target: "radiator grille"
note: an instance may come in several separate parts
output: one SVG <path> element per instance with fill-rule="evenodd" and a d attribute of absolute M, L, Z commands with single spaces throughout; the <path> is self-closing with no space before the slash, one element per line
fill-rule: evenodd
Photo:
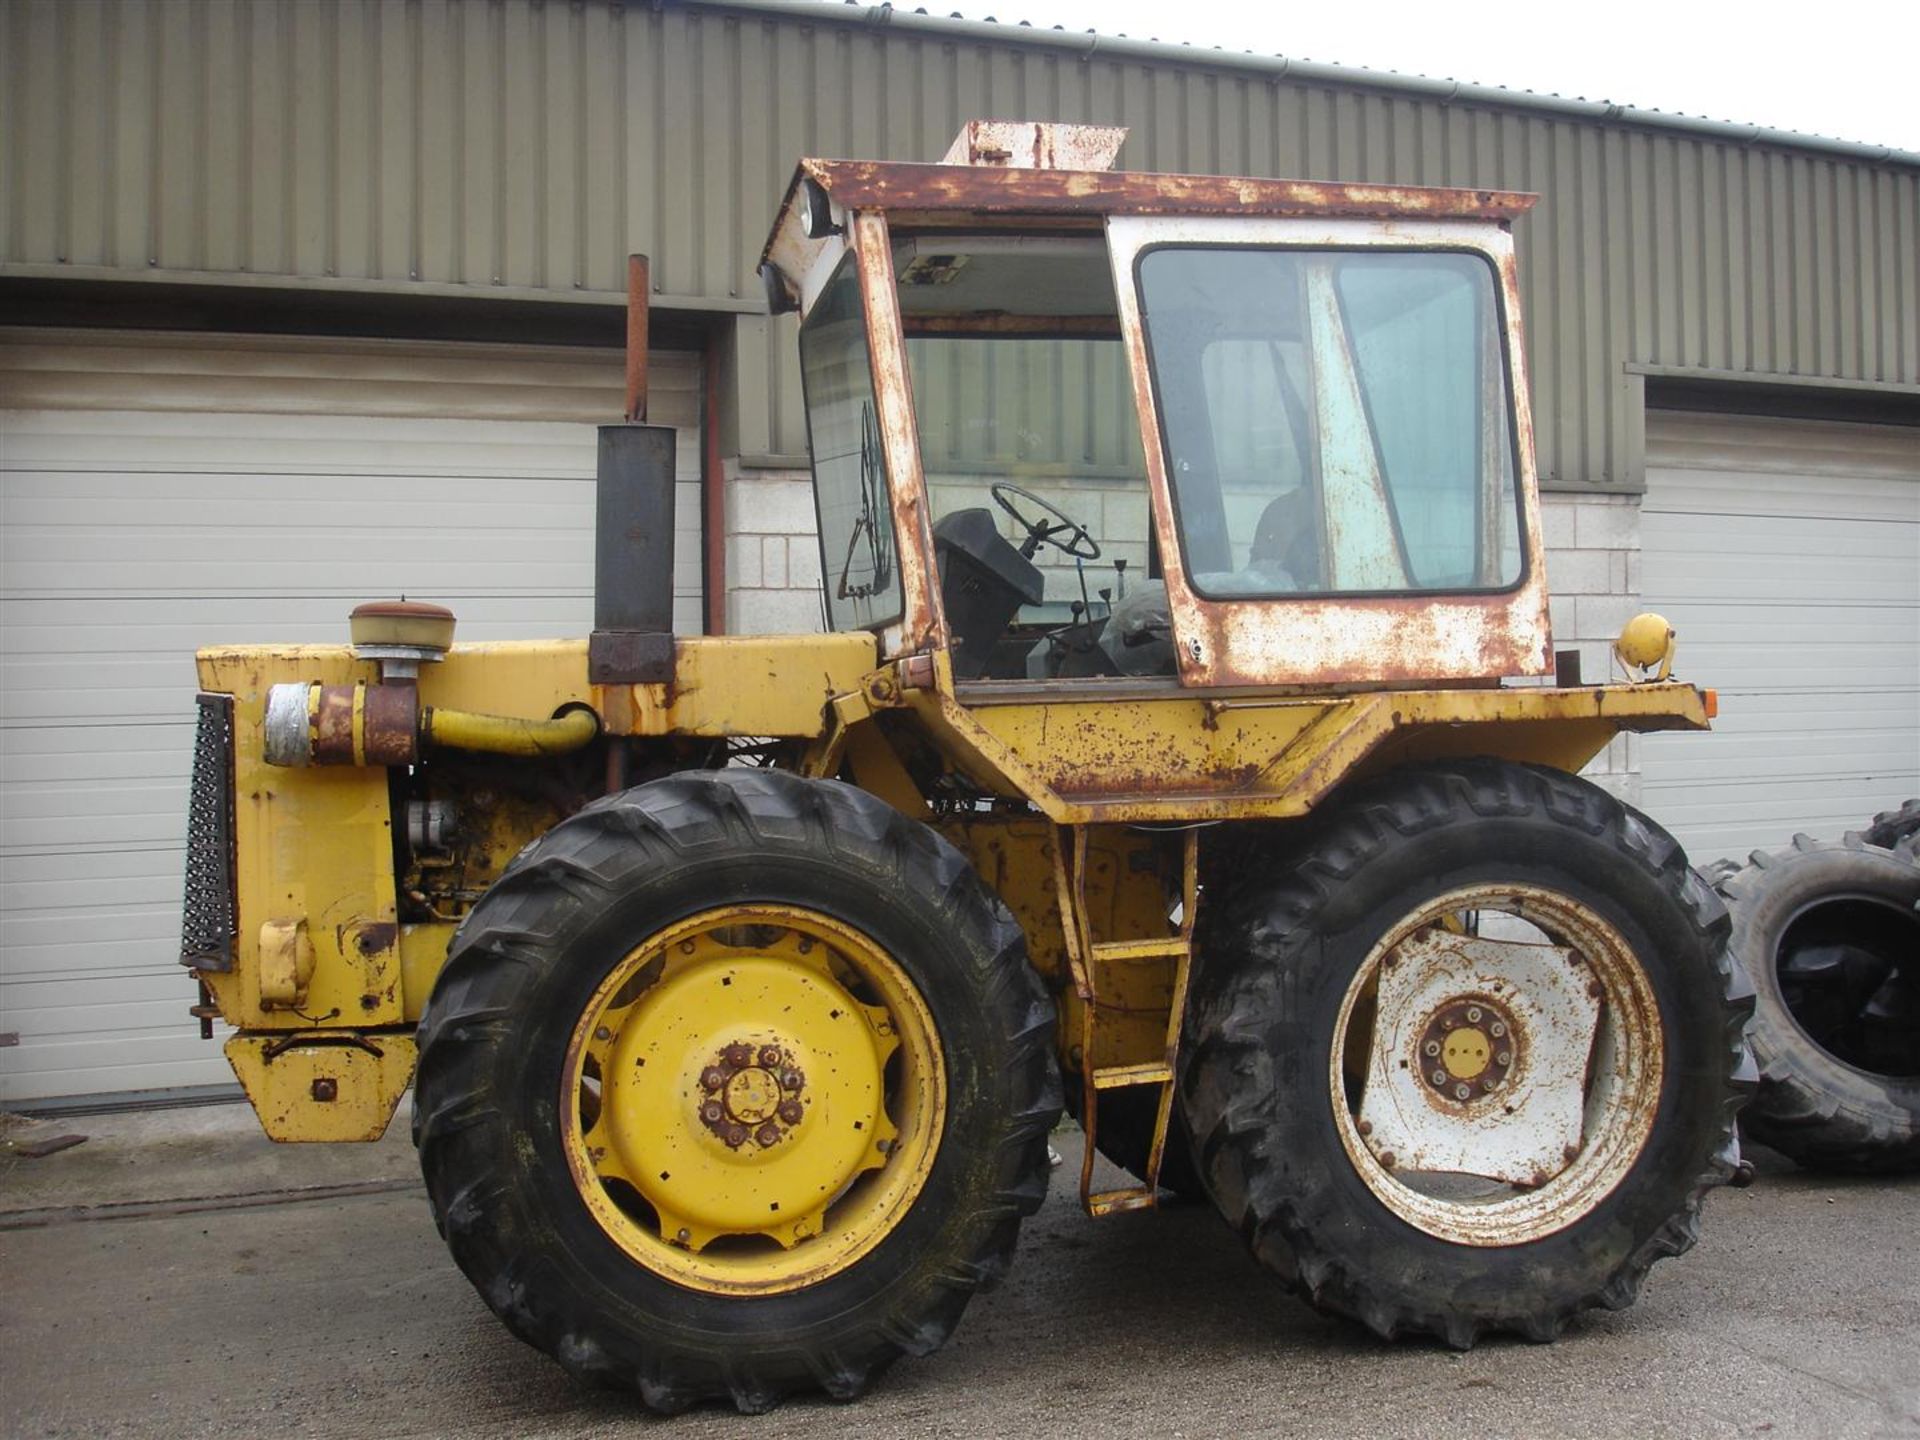
<path fill-rule="evenodd" d="M 234 897 L 233 750 L 233 702 L 231 696 L 201 693 L 197 698 L 199 707 L 189 808 L 181 963 L 198 970 L 224 972 L 233 969 L 236 910 Z"/>

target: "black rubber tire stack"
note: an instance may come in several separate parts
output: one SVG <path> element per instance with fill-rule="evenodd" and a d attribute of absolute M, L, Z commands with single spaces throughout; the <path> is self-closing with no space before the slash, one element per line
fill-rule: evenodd
<path fill-rule="evenodd" d="M 1425 1333 L 1464 1349 L 1486 1333 L 1509 1331 L 1546 1341 L 1583 1308 L 1628 1306 L 1649 1266 L 1694 1244 L 1702 1195 L 1731 1177 L 1738 1156 L 1733 1117 L 1753 1085 L 1752 1063 L 1743 1036 L 1752 994 L 1727 954 L 1725 909 L 1666 832 L 1589 783 L 1557 771 L 1482 759 L 1408 768 L 1365 782 L 1289 831 L 1286 857 L 1265 875 L 1249 868 L 1199 911 L 1200 939 L 1179 1092 L 1202 1177 L 1218 1207 L 1259 1259 L 1319 1308 L 1357 1319 L 1383 1338 Z M 1505 1248 L 1450 1242 L 1404 1222 L 1378 1198 L 1343 1149 L 1326 1084 L 1340 1001 L 1374 945 L 1406 914 L 1452 889 L 1485 882 L 1536 884 L 1580 901 L 1630 942 L 1651 984 L 1664 1032 L 1666 1064 L 1651 1132 L 1632 1168 L 1612 1192 L 1563 1229 Z"/>
<path fill-rule="evenodd" d="M 601 800 L 533 842 L 462 923 L 421 1026 L 414 1132 L 436 1221 L 459 1265 L 511 1330 L 582 1378 L 635 1389 L 649 1408 L 668 1413 L 712 1397 L 758 1413 L 791 1392 L 818 1389 L 847 1400 L 901 1354 L 925 1355 L 944 1342 L 973 1294 L 1007 1269 L 1021 1218 L 1039 1207 L 1050 1181 L 1046 1139 L 1060 1112 L 1052 1004 L 1027 961 L 1022 932 L 957 849 L 860 789 L 762 769 L 683 773 Z M 683 917 L 746 901 L 791 903 L 833 915 L 874 939 L 911 978 L 932 1014 L 948 1080 L 943 1132 L 917 1201 L 875 1249 L 845 1269 L 803 1289 L 762 1296 L 729 1296 L 679 1287 L 630 1259 L 592 1219 L 571 1180 L 556 1115 L 568 1038 L 603 977 L 648 937 Z"/>
<path fill-rule="evenodd" d="M 1741 1120 L 1748 1135 L 1810 1168 L 1845 1173 L 1901 1173 L 1920 1169 L 1920 933 L 1920 858 L 1912 832 L 1890 849 L 1869 842 L 1870 829 L 1829 843 L 1798 836 L 1784 851 L 1756 851 L 1748 863 L 1715 881 L 1733 915 L 1732 948 L 1752 978 L 1759 999 L 1751 1036 L 1762 1078 L 1759 1092 Z M 1880 833 L 1893 835 L 1920 805 L 1877 817 Z M 1870 1054 L 1859 1048 L 1864 1035 L 1877 1044 Z M 1881 1058 L 1902 1051 L 1905 1062 Z"/>

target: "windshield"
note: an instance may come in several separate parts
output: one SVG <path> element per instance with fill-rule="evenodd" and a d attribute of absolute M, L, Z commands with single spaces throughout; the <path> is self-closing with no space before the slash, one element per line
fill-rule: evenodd
<path fill-rule="evenodd" d="M 1167 246 L 1148 250 L 1138 261 L 1139 287 L 1188 579 L 1197 593 L 1212 598 L 1277 597 L 1300 594 L 1498 590 L 1520 581 L 1519 513 L 1504 354 L 1499 340 L 1491 267 L 1480 257 L 1463 254 Z"/>
<path fill-rule="evenodd" d="M 824 594 L 830 630 L 877 628 L 901 617 L 902 603 L 885 463 L 876 420 L 873 376 L 855 265 L 850 255 L 842 264 L 804 322 L 800 337 L 800 354 L 823 566 Z"/>

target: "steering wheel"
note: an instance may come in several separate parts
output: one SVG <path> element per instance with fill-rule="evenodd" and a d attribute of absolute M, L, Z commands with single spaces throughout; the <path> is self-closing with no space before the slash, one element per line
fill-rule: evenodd
<path fill-rule="evenodd" d="M 990 493 L 996 504 L 1026 530 L 1028 536 L 1019 549 L 1023 557 L 1031 559 L 1043 543 L 1081 561 L 1099 559 L 1101 548 L 1084 525 L 1074 520 L 1049 501 L 1022 488 L 1005 482 L 996 482 L 990 486 Z M 1032 519 L 1015 505 L 1011 497 L 1017 497 L 1030 503 L 1053 521 Z"/>

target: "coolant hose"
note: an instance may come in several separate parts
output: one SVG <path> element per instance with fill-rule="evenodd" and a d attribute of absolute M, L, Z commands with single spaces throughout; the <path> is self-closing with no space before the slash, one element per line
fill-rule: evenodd
<path fill-rule="evenodd" d="M 455 749 L 528 757 L 566 754 L 584 747 L 599 734 L 599 721 L 590 709 L 573 709 L 548 720 L 533 720 L 430 707 L 424 710 L 420 727 L 421 739 L 428 744 Z"/>

